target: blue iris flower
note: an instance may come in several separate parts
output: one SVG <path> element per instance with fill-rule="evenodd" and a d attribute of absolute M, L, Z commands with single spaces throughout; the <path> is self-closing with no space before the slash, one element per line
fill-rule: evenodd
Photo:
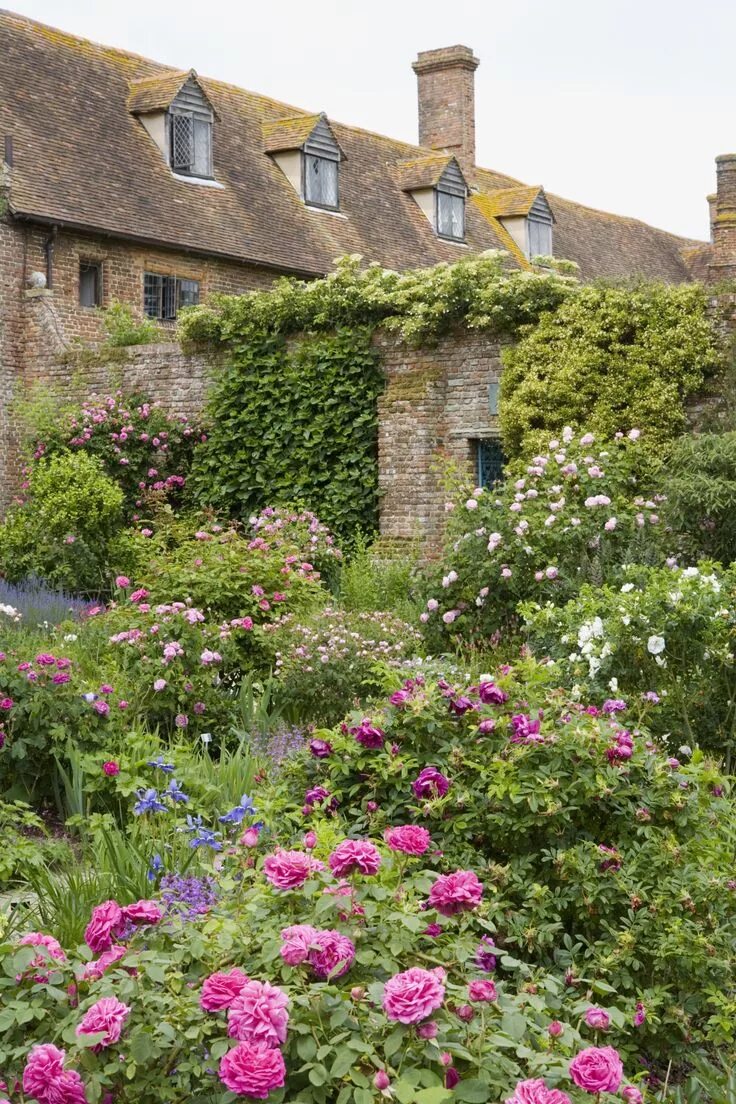
<path fill-rule="evenodd" d="M 195 835 L 190 841 L 190 847 L 195 848 L 203 846 L 209 847 L 214 851 L 221 851 L 222 845 L 218 838 L 220 834 L 208 828 L 200 827 Z"/>
<path fill-rule="evenodd" d="M 147 765 L 153 768 L 159 769 L 166 774 L 172 774 L 175 769 L 174 765 L 172 764 L 165 763 L 162 755 L 159 755 L 156 760 L 148 761 Z"/>
<path fill-rule="evenodd" d="M 172 778 L 165 792 L 166 796 L 170 797 L 175 802 L 182 802 L 187 803 L 189 800 L 189 796 L 181 790 L 180 786 L 176 779 Z"/>
<path fill-rule="evenodd" d="M 239 804 L 232 809 L 227 813 L 219 817 L 219 821 L 222 823 L 240 824 L 246 816 L 254 814 L 256 810 L 251 799 L 248 795 L 243 794 Z"/>
<path fill-rule="evenodd" d="M 154 882 L 158 874 L 163 868 L 163 861 L 160 855 L 157 853 L 152 858 L 150 866 L 147 875 L 148 882 Z"/>
<path fill-rule="evenodd" d="M 141 815 L 145 813 L 168 812 L 167 806 L 160 801 L 157 790 L 153 789 L 141 790 L 136 791 L 139 800 L 134 807 L 134 811 L 135 815 Z"/>

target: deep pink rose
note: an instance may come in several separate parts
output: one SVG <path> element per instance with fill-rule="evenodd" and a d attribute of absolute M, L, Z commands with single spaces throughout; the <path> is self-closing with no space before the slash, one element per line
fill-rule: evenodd
<path fill-rule="evenodd" d="M 323 979 L 328 977 L 333 978 L 341 977 L 351 968 L 355 955 L 355 946 L 349 938 L 334 930 L 325 930 L 316 932 L 313 942 L 314 946 L 309 952 L 308 961 L 317 977 Z"/>
<path fill-rule="evenodd" d="M 592 1006 L 585 1012 L 585 1021 L 588 1026 L 596 1030 L 606 1030 L 610 1027 L 611 1021 L 609 1013 L 605 1010 L 596 1006 Z"/>
<path fill-rule="evenodd" d="M 127 948 L 122 945 L 114 945 L 109 950 L 102 953 L 99 958 L 88 963 L 84 966 L 80 976 L 81 980 L 92 980 L 99 979 L 111 966 L 124 957 L 127 952 Z"/>
<path fill-rule="evenodd" d="M 282 945 L 280 949 L 281 956 L 288 965 L 295 966 L 307 960 L 310 949 L 318 930 L 310 925 L 302 924 L 288 927 L 281 930 Z"/>
<path fill-rule="evenodd" d="M 431 888 L 429 896 L 429 906 L 436 909 L 441 915 L 450 916 L 460 912 L 476 908 L 481 901 L 483 886 L 473 871 L 459 870 L 451 874 L 439 876 Z"/>
<path fill-rule="evenodd" d="M 92 912 L 90 921 L 87 926 L 84 938 L 91 950 L 98 952 L 108 950 L 112 945 L 112 936 L 121 934 L 124 924 L 124 917 L 121 907 L 113 900 L 108 900 L 95 907 Z"/>
<path fill-rule="evenodd" d="M 497 1000 L 497 992 L 496 987 L 493 981 L 483 979 L 470 982 L 468 986 L 468 993 L 469 999 L 473 1002 L 488 1002 Z"/>
<path fill-rule="evenodd" d="M 431 844 L 431 839 L 429 831 L 421 826 L 411 825 L 390 827 L 385 830 L 384 835 L 385 842 L 391 850 L 402 852 L 411 855 L 419 856 L 425 853 Z"/>
<path fill-rule="evenodd" d="M 130 1007 L 121 1002 L 116 997 L 106 997 L 97 1001 L 86 1013 L 76 1029 L 76 1035 L 106 1033 L 95 1050 L 116 1043 L 119 1039 L 126 1020 L 130 1013 Z"/>
<path fill-rule="evenodd" d="M 51 1044 L 41 1044 L 33 1047 L 28 1057 L 23 1074 L 23 1093 L 43 1104 L 87 1104 L 85 1090 L 79 1074 L 72 1070 L 64 1070 L 65 1051 L 57 1048 Z"/>
<path fill-rule="evenodd" d="M 108 776 L 115 776 L 120 773 L 120 768 L 117 762 L 113 761 L 107 761 L 103 763 L 102 770 Z"/>
<path fill-rule="evenodd" d="M 577 1086 L 592 1094 L 603 1092 L 616 1093 L 623 1077 L 623 1067 L 619 1054 L 615 1048 L 609 1046 L 604 1048 L 590 1047 L 580 1052 L 570 1063 L 570 1075 Z"/>
<path fill-rule="evenodd" d="M 19 941 L 19 945 L 24 946 L 39 946 L 45 949 L 47 955 L 39 955 L 31 963 L 32 968 L 36 968 L 48 964 L 49 958 L 59 961 L 66 961 L 66 955 L 58 941 L 52 936 L 38 932 L 31 932 L 25 934 Z"/>
<path fill-rule="evenodd" d="M 417 1023 L 430 1015 L 442 1005 L 445 994 L 445 987 L 436 971 L 413 967 L 408 970 L 395 975 L 386 982 L 384 988 L 383 1007 L 389 1019 L 407 1024 Z"/>
<path fill-rule="evenodd" d="M 512 1097 L 507 1099 L 506 1104 L 570 1104 L 570 1099 L 566 1093 L 556 1089 L 549 1089 L 542 1079 L 531 1079 L 519 1082 L 516 1086 Z"/>
<path fill-rule="evenodd" d="M 621 1092 L 621 1096 L 627 1104 L 642 1104 L 643 1097 L 641 1091 L 636 1087 L 632 1085 L 628 1085 L 623 1088 Z"/>
<path fill-rule="evenodd" d="M 289 1000 L 285 992 L 269 983 L 250 980 L 242 988 L 239 994 L 232 1002 L 228 1011 L 228 1034 L 242 1042 L 263 1043 L 271 1047 L 276 1047 L 285 1042 L 287 1033 Z"/>
<path fill-rule="evenodd" d="M 140 924 L 156 924 L 160 922 L 163 917 L 163 913 L 159 905 L 155 901 L 143 899 L 123 908 L 123 913 L 126 919 L 137 925 Z"/>
<path fill-rule="evenodd" d="M 229 1008 L 234 1000 L 238 996 L 249 979 L 239 968 L 235 967 L 229 971 L 212 973 L 203 983 L 200 998 L 200 1005 L 205 1011 L 213 1012 Z"/>
<path fill-rule="evenodd" d="M 414 795 L 419 799 L 426 798 L 430 799 L 446 796 L 450 785 L 448 778 L 444 775 L 434 766 L 428 766 L 423 769 L 412 784 Z"/>
<path fill-rule="evenodd" d="M 295 850 L 280 850 L 264 858 L 263 870 L 266 877 L 272 885 L 279 889 L 288 890 L 300 888 L 307 880 L 314 871 L 325 870 L 324 864 L 307 853 Z"/>
<path fill-rule="evenodd" d="M 286 1071 L 284 1060 L 280 1050 L 263 1043 L 253 1043 L 241 1042 L 221 1059 L 218 1076 L 231 1092 L 259 1099 L 265 1099 L 271 1091 L 284 1086 Z"/>
<path fill-rule="evenodd" d="M 370 841 L 346 839 L 340 843 L 330 855 L 328 860 L 330 868 L 337 877 L 342 877 L 348 875 L 354 871 L 359 871 L 365 875 L 374 875 L 378 870 L 381 864 L 380 852 Z"/>

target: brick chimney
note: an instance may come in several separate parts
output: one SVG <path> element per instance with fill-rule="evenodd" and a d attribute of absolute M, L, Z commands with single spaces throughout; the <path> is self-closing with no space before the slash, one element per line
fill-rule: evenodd
<path fill-rule="evenodd" d="M 417 75 L 418 91 L 419 144 L 431 148 L 445 150 L 455 155 L 461 163 L 471 166 L 475 164 L 475 112 L 474 73 L 480 62 L 467 46 L 458 45 L 419 53 L 412 67 Z"/>
<path fill-rule="evenodd" d="M 716 158 L 717 178 L 717 185 L 715 203 L 715 213 L 712 225 L 713 247 L 713 264 L 711 268 L 711 277 L 716 280 L 727 280 L 736 279 L 736 154 L 724 154 Z"/>

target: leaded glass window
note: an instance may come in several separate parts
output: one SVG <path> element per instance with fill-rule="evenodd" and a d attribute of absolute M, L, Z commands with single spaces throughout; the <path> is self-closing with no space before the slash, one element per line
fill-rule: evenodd
<path fill-rule="evenodd" d="M 318 156 L 305 152 L 303 156 L 304 170 L 304 196 L 306 203 L 330 209 L 337 209 L 339 205 L 338 178 L 339 161 Z"/>
<path fill-rule="evenodd" d="M 496 438 L 486 438 L 475 441 L 476 467 L 476 473 L 477 485 L 481 487 L 489 486 L 502 481 L 505 459 L 500 441 Z"/>
<path fill-rule="evenodd" d="M 177 172 L 200 177 L 210 177 L 212 173 L 212 119 L 197 114 L 176 112 L 171 115 L 171 167 Z"/>
<path fill-rule="evenodd" d="M 144 273 L 144 312 L 146 316 L 161 321 L 172 321 L 176 319 L 179 308 L 196 305 L 199 301 L 199 281 L 180 278 L 174 276 Z"/>
<path fill-rule="evenodd" d="M 539 220 L 531 217 L 527 219 L 529 251 L 529 257 L 533 258 L 537 256 L 552 256 L 552 226 L 550 222 Z"/>
<path fill-rule="evenodd" d="M 456 195 L 437 189 L 437 232 L 439 236 L 454 240 L 463 240 L 465 236 L 465 197 Z"/>

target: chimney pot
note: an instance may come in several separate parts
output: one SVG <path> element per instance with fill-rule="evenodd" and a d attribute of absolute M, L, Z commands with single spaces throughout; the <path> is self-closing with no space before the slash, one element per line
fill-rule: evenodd
<path fill-rule="evenodd" d="M 434 149 L 448 150 L 467 166 L 475 165 L 475 114 L 474 73 L 480 63 L 468 46 L 456 45 L 419 53 L 412 67 L 417 75 L 419 116 L 419 144 Z"/>

